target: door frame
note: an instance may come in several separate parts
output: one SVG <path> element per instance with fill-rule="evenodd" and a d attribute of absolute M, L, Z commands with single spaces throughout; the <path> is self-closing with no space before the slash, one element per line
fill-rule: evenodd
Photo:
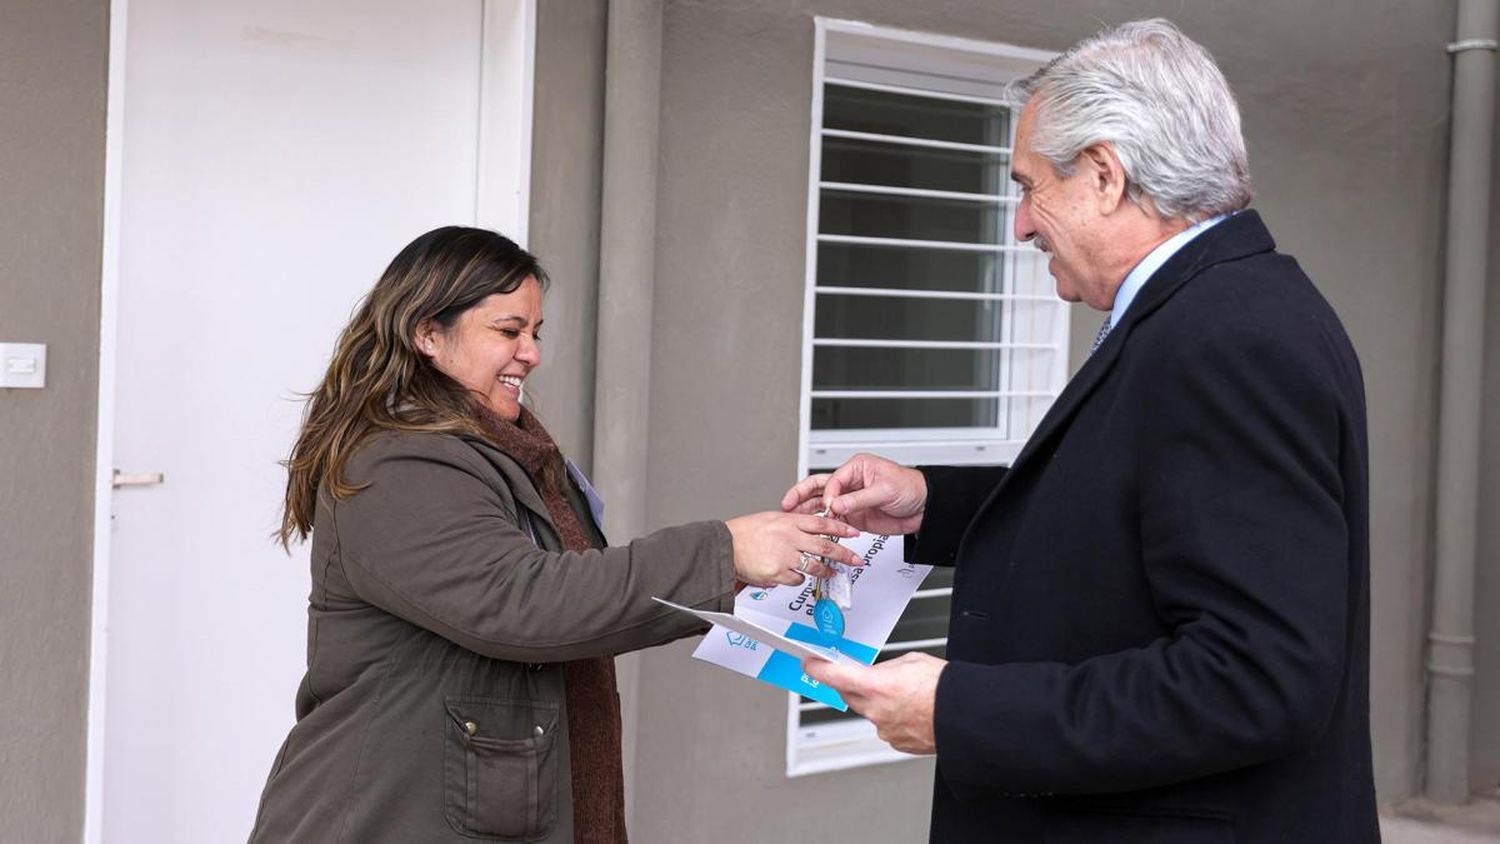
<path fill-rule="evenodd" d="M 101 279 L 92 562 L 92 588 L 83 843 L 103 844 L 103 824 L 110 567 L 111 563 L 119 277 L 126 72 L 129 0 L 113 0 L 110 5 Z M 476 198 L 472 224 L 501 230 L 524 247 L 527 243 L 530 202 L 537 0 L 478 0 L 481 14 L 480 102 Z"/>

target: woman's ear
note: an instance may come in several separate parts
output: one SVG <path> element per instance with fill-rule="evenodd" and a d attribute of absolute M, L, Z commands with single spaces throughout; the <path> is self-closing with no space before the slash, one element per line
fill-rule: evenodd
<path fill-rule="evenodd" d="M 438 330 L 436 324 L 431 318 L 421 320 L 417 325 L 414 335 L 417 350 L 431 359 L 435 360 L 438 350 Z"/>

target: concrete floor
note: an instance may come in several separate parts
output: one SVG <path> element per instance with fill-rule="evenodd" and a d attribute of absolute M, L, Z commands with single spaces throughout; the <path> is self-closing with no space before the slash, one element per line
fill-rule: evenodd
<path fill-rule="evenodd" d="M 1478 832 L 1441 824 L 1404 818 L 1382 817 L 1381 825 L 1383 844 L 1493 844 L 1500 841 L 1500 832 Z"/>
<path fill-rule="evenodd" d="M 1418 799 L 1382 811 L 1381 825 L 1384 844 L 1495 844 L 1500 841 L 1500 793 L 1492 792 L 1476 796 L 1470 804 L 1460 807 L 1437 806 Z"/>

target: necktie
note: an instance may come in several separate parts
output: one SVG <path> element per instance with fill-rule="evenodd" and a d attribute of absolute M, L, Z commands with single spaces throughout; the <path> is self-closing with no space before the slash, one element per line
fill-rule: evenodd
<path fill-rule="evenodd" d="M 1109 333 L 1112 327 L 1112 313 L 1106 319 L 1101 326 L 1094 340 L 1089 352 L 1090 357 L 1100 347 Z"/>

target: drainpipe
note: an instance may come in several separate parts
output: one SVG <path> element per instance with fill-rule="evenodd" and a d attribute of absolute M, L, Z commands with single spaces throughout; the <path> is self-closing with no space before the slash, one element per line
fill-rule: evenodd
<path fill-rule="evenodd" d="M 657 154 L 663 11 L 662 0 L 608 0 L 604 134 L 593 469 L 601 496 L 607 504 L 604 529 L 613 542 L 622 543 L 641 535 L 646 528 L 647 470 L 656 219 Z M 627 827 L 634 824 L 634 779 L 640 660 L 634 653 L 617 659 L 618 685 L 621 696 Z"/>
<path fill-rule="evenodd" d="M 1428 636 L 1428 688 L 1425 795 L 1437 803 L 1465 804 L 1470 798 L 1469 771 L 1471 680 L 1474 673 L 1474 592 L 1477 555 L 1477 510 L 1481 440 L 1482 356 L 1484 345 L 1484 299 L 1489 241 L 1497 36 L 1500 32 L 1500 0 L 1458 0 L 1456 41 L 1446 49 L 1455 57 L 1450 148 L 1437 486 L 1436 545 L 1431 632 Z"/>

